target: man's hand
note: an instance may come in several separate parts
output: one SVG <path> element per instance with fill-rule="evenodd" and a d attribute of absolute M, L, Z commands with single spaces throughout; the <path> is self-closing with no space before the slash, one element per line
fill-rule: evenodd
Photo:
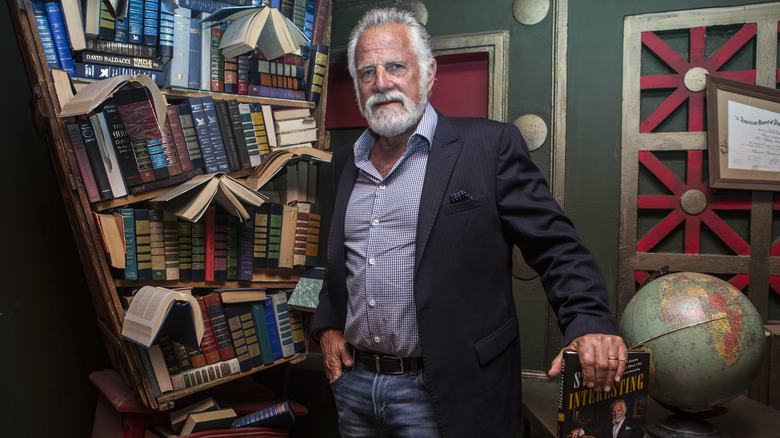
<path fill-rule="evenodd" d="M 589 334 L 578 338 L 574 340 L 558 354 L 554 360 L 548 373 L 549 377 L 556 377 L 561 372 L 563 350 L 577 351 L 583 372 L 583 376 L 587 387 L 600 391 L 610 391 L 613 383 L 619 381 L 624 372 L 628 356 L 626 347 L 621 337 L 612 335 L 600 334 Z"/>
<path fill-rule="evenodd" d="M 350 368 L 353 364 L 353 360 L 349 350 L 349 347 L 343 336 L 343 332 L 339 330 L 331 329 L 322 332 L 320 336 L 320 343 L 323 354 L 323 359 L 327 378 L 331 382 L 337 379 L 342 374 L 342 365 Z"/>

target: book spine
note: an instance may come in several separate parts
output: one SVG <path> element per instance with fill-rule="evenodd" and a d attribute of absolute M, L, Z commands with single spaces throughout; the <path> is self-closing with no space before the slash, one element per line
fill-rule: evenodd
<path fill-rule="evenodd" d="M 236 145 L 236 149 L 239 161 L 240 169 L 247 169 L 252 167 L 243 126 L 242 116 L 239 110 L 238 100 L 232 99 L 227 101 L 227 108 L 231 123 L 231 127 Z"/>
<path fill-rule="evenodd" d="M 214 292 L 203 297 L 207 308 L 220 356 L 223 361 L 236 357 L 235 351 L 232 344 L 230 332 L 225 317 L 222 307 L 221 300 L 218 292 Z"/>
<path fill-rule="evenodd" d="M 242 281 L 251 281 L 253 276 L 254 246 L 254 235 L 255 231 L 254 227 L 256 211 L 256 207 L 248 206 L 247 211 L 249 214 L 249 218 L 243 221 L 238 224 L 237 249 L 238 255 L 237 280 Z"/>
<path fill-rule="evenodd" d="M 173 176 L 166 179 L 153 181 L 129 188 L 128 191 L 131 194 L 138 194 L 182 183 L 194 177 L 202 174 L 202 170 L 198 169 L 194 169 L 191 171 Z"/>
<path fill-rule="evenodd" d="M 218 99 L 213 101 L 223 145 L 225 150 L 226 157 L 230 171 L 235 171 L 241 169 L 233 127 L 232 120 L 228 111 L 227 104 L 225 100 Z"/>
<path fill-rule="evenodd" d="M 213 159 L 214 172 L 230 172 L 230 167 L 228 163 L 225 146 L 223 142 L 215 106 L 214 100 L 212 96 L 205 96 L 201 98 L 204 116 L 210 141 L 211 148 L 209 153 L 212 155 Z M 208 168 L 208 159 L 207 166 Z"/>
<path fill-rule="evenodd" d="M 239 95 L 248 95 L 249 75 L 248 67 L 249 67 L 249 56 L 238 56 L 236 64 L 236 93 Z"/>
<path fill-rule="evenodd" d="M 86 191 L 89 202 L 96 202 L 100 201 L 100 196 L 90 164 L 78 124 L 71 122 L 66 122 L 66 125 L 76 161 L 81 179 Z"/>
<path fill-rule="evenodd" d="M 220 361 L 220 357 L 213 329 L 209 315 L 207 306 L 202 296 L 197 296 L 196 299 L 199 305 L 205 328 L 201 344 L 201 349 L 205 359 L 205 364 L 211 364 L 217 363 Z"/>
<path fill-rule="evenodd" d="M 114 102 L 110 101 L 103 106 L 103 114 L 109 131 L 113 141 L 113 145 L 116 151 L 118 161 L 121 168 L 126 186 L 130 187 L 138 185 L 143 182 L 141 176 L 133 149 L 132 143 L 129 138 L 126 131 L 117 107 Z"/>
<path fill-rule="evenodd" d="M 216 215 L 216 210 L 214 205 L 210 205 L 207 209 L 203 216 L 204 226 L 204 255 L 205 277 L 205 281 L 215 281 L 215 237 Z"/>
<path fill-rule="evenodd" d="M 259 165 L 261 161 L 261 158 L 259 153 L 252 114 L 251 104 L 247 103 L 240 103 L 238 105 L 240 117 L 241 117 L 245 143 L 247 144 L 247 154 L 250 160 L 250 167 L 254 167 Z"/>
<path fill-rule="evenodd" d="M 137 348 L 141 362 L 152 392 L 155 397 L 159 397 L 161 393 L 149 356 L 148 351 L 146 348 L 136 344 L 134 344 Z"/>
<path fill-rule="evenodd" d="M 268 267 L 267 259 L 269 248 L 269 235 L 270 203 L 265 203 L 260 206 L 255 208 L 253 241 L 253 266 L 257 268 L 264 268 Z"/>
<path fill-rule="evenodd" d="M 211 52 L 212 48 L 211 35 L 213 28 L 208 23 L 204 23 L 201 19 L 201 55 L 199 65 L 200 63 L 200 84 L 199 86 L 200 90 L 207 92 L 211 91 Z"/>
<path fill-rule="evenodd" d="M 201 98 L 191 98 L 186 101 L 190 106 L 191 113 L 194 126 L 203 159 L 206 173 L 225 172 L 225 169 L 220 169 L 216 155 L 211 142 L 211 136 L 209 131 L 205 113 L 203 109 L 203 102 Z M 184 120 L 181 125 L 184 127 Z"/>
<path fill-rule="evenodd" d="M 328 65 L 328 57 L 329 47 L 323 44 L 312 44 L 310 54 L 310 61 L 306 84 L 306 100 L 318 104 L 323 90 L 324 82 L 324 77 L 326 73 Z"/>
<path fill-rule="evenodd" d="M 100 1 L 100 5 L 97 37 L 104 40 L 113 41 L 115 40 L 115 21 L 114 16 L 104 1 Z"/>
<path fill-rule="evenodd" d="M 168 170 L 163 148 L 163 143 L 162 139 L 153 139 L 151 140 L 146 140 L 146 144 L 155 177 L 158 180 L 162 180 L 169 177 Z"/>
<path fill-rule="evenodd" d="M 143 39 L 142 44 L 147 46 L 158 47 L 159 16 L 160 8 L 160 0 L 144 0 L 143 5 L 144 16 L 143 19 Z"/>
<path fill-rule="evenodd" d="M 234 305 L 232 306 L 226 305 L 223 306 L 224 316 L 226 320 L 231 337 L 237 360 L 238 359 L 240 368 L 242 372 L 249 371 L 252 367 L 251 358 L 250 358 L 242 323 L 239 314 L 238 308 Z"/>
<path fill-rule="evenodd" d="M 314 16 L 314 22 L 311 40 L 313 45 L 323 43 L 323 41 L 326 25 L 330 0 L 317 0 L 316 9 Z"/>
<path fill-rule="evenodd" d="M 190 39 L 188 65 L 188 79 L 187 88 L 192 89 L 200 89 L 201 79 L 200 75 L 201 73 L 200 67 L 201 53 L 201 20 L 193 16 L 190 21 Z"/>
<path fill-rule="evenodd" d="M 198 223 L 192 223 L 192 281 L 201 281 L 205 280 L 205 226 L 203 222 Z"/>
<path fill-rule="evenodd" d="M 129 22 L 127 18 L 123 19 L 115 18 L 114 25 L 114 31 L 115 29 L 114 38 L 114 42 L 120 42 L 125 43 L 129 42 Z"/>
<path fill-rule="evenodd" d="M 266 323 L 264 302 L 254 302 L 249 305 L 252 312 L 253 320 L 257 332 L 258 340 L 261 350 L 263 364 L 268 365 L 272 364 L 274 360 L 269 330 Z"/>
<path fill-rule="evenodd" d="M 99 145 L 91 121 L 87 119 L 78 122 L 83 144 L 85 149 L 96 184 L 101 201 L 112 199 L 113 195 L 106 171 L 104 167 Z"/>
<path fill-rule="evenodd" d="M 163 226 L 164 248 L 165 272 L 166 280 L 180 280 L 179 259 L 179 241 L 177 217 L 173 214 L 163 210 Z"/>
<path fill-rule="evenodd" d="M 152 279 L 152 267 L 151 244 L 149 210 L 141 208 L 134 209 L 135 224 L 137 268 L 139 281 L 147 281 Z"/>
<path fill-rule="evenodd" d="M 49 68 L 60 68 L 60 64 L 58 58 L 57 51 L 51 31 L 46 13 L 46 9 L 43 2 L 37 1 L 33 1 L 30 3 L 33 13 L 46 60 Z"/>
<path fill-rule="evenodd" d="M 159 18 L 158 41 L 158 56 L 164 59 L 169 59 L 173 57 L 174 51 L 174 4 L 167 1 L 160 1 L 159 6 Z"/>
<path fill-rule="evenodd" d="M 263 364 L 262 352 L 260 347 L 253 317 L 250 306 L 249 304 L 237 304 L 239 319 L 241 323 L 250 360 L 251 368 L 262 366 Z"/>
<path fill-rule="evenodd" d="M 238 244 L 239 222 L 239 218 L 230 214 L 226 214 L 227 219 L 226 266 L 226 281 L 234 281 L 238 280 Z"/>
<path fill-rule="evenodd" d="M 65 27 L 59 2 L 48 2 L 44 4 L 49 26 L 59 62 L 62 69 L 73 75 L 76 73 L 68 40 L 67 31 Z"/>
<path fill-rule="evenodd" d="M 149 216 L 150 247 L 151 255 L 151 260 L 152 280 L 166 280 L 165 253 L 163 218 L 163 210 L 149 209 Z"/>
<path fill-rule="evenodd" d="M 187 147 L 187 152 L 193 169 L 205 169 L 205 165 L 199 143 L 196 129 L 192 115 L 190 104 L 185 102 L 176 106 L 176 110 L 178 115 L 184 137 Z"/>
<path fill-rule="evenodd" d="M 280 340 L 280 345 L 283 357 L 290 357 L 295 353 L 293 341 L 292 329 L 287 305 L 286 294 L 282 292 L 270 295 L 274 305 L 275 316 L 277 328 Z"/>
<path fill-rule="evenodd" d="M 137 280 L 138 276 L 136 252 L 136 244 L 135 219 L 134 210 L 131 208 L 120 208 L 119 211 L 123 220 L 124 237 L 125 243 L 125 259 L 124 280 Z"/>
<path fill-rule="evenodd" d="M 308 237 L 309 219 L 311 204 L 298 202 L 297 207 L 297 212 L 294 245 L 293 266 L 306 266 L 306 250 Z"/>
<path fill-rule="evenodd" d="M 172 87 L 188 88 L 189 82 L 190 42 L 190 38 L 191 14 L 190 10 L 183 8 L 177 8 L 174 12 L 173 47 L 173 54 L 170 60 L 165 66 L 165 71 L 166 87 Z"/>
<path fill-rule="evenodd" d="M 253 103 L 249 105 L 252 107 L 252 119 L 255 132 L 257 147 L 257 151 L 260 163 L 270 152 L 270 145 L 267 133 L 268 131 L 268 124 L 265 120 L 262 109 L 262 105 L 258 103 Z M 253 162 L 258 161 L 258 156 L 250 154 L 250 159 L 254 160 Z"/>
<path fill-rule="evenodd" d="M 144 31 L 144 0 L 127 0 L 128 37 L 129 43 L 140 45 L 142 45 L 144 38 L 143 39 Z M 156 46 L 155 49 L 155 58 L 156 56 Z"/>
<path fill-rule="evenodd" d="M 215 213 L 214 232 L 214 281 L 223 281 L 227 280 L 227 263 L 228 241 L 228 213 L 222 211 Z"/>
<path fill-rule="evenodd" d="M 192 224 L 185 220 L 177 218 L 178 255 L 179 267 L 179 279 L 185 281 L 192 280 Z"/>
<path fill-rule="evenodd" d="M 113 144 L 111 135 L 103 112 L 92 114 L 90 117 L 100 151 L 100 156 L 107 175 L 114 199 L 127 196 L 127 189 L 118 160 L 116 151 Z"/>
<path fill-rule="evenodd" d="M 163 65 L 159 60 L 137 57 L 87 51 L 83 51 L 78 54 L 78 59 L 83 62 L 106 65 L 112 65 L 121 67 L 143 69 L 153 71 L 163 71 Z"/>
<path fill-rule="evenodd" d="M 92 38 L 85 40 L 86 50 L 102 53 L 151 59 L 157 58 L 157 48 L 153 47 L 145 46 L 131 42 L 127 43 L 101 40 Z M 128 19 L 128 21 L 132 26 L 132 20 Z M 131 11 L 128 11 L 128 16 L 130 16 Z M 135 0 L 129 0 L 131 4 Z"/>
<path fill-rule="evenodd" d="M 178 151 L 170 124 L 166 112 L 166 116 L 163 125 L 162 149 L 167 171 L 169 177 L 181 174 L 182 172 L 182 165 L 180 164 Z"/>
<path fill-rule="evenodd" d="M 269 149 L 273 148 L 277 146 L 275 129 L 274 128 L 274 121 L 271 105 L 261 105 L 261 108 L 266 129 L 267 136 Z"/>
<path fill-rule="evenodd" d="M 176 153 L 182 172 L 188 172 L 193 169 L 188 150 L 187 143 L 176 107 L 172 105 L 166 106 L 166 115 L 167 123 L 170 129 Z"/>
<path fill-rule="evenodd" d="M 305 332 L 303 315 L 301 311 L 288 306 L 288 312 L 290 321 L 290 325 L 292 333 L 292 338 L 294 350 L 295 353 L 301 353 L 305 352 Z"/>
<path fill-rule="evenodd" d="M 265 321 L 268 328 L 269 336 L 274 360 L 284 358 L 282 350 L 276 316 L 275 306 L 272 297 L 268 296 L 265 301 L 264 308 L 266 321 Z"/>
<path fill-rule="evenodd" d="M 152 70 L 124 67 L 98 64 L 81 62 L 74 62 L 75 70 L 74 76 L 89 79 L 103 79 L 123 75 L 133 75 L 144 74 L 150 77 L 158 87 L 164 87 L 164 73 Z"/>
<path fill-rule="evenodd" d="M 216 25 L 211 27 L 211 38 L 210 42 L 211 46 L 210 61 L 210 90 L 213 92 L 225 92 L 224 83 L 224 69 L 225 59 L 219 46 L 225 29 L 222 26 Z"/>
<path fill-rule="evenodd" d="M 231 58 L 224 58 L 224 93 L 237 94 L 238 80 L 238 61 L 236 57 Z"/>
<path fill-rule="evenodd" d="M 192 387 L 235 374 L 240 373 L 240 366 L 236 357 L 226 361 L 222 361 L 199 368 L 187 371 L 181 374 L 186 388 Z"/>
<path fill-rule="evenodd" d="M 266 268 L 280 268 L 280 253 L 282 233 L 283 208 L 284 206 L 280 204 L 271 204 L 269 208 L 268 227 L 268 245 L 266 259 Z"/>
<path fill-rule="evenodd" d="M 317 262 L 319 257 L 319 241 L 321 221 L 321 207 L 317 204 L 313 204 L 310 206 L 306 251 L 306 258 L 305 265 L 310 267 L 317 266 Z M 314 166 L 315 170 L 318 167 Z"/>
<path fill-rule="evenodd" d="M 212 0 L 180 0 L 179 2 L 180 6 L 190 9 L 194 11 L 201 12 L 213 13 L 220 9 L 225 7 L 229 7 L 234 6 L 229 3 Z"/>

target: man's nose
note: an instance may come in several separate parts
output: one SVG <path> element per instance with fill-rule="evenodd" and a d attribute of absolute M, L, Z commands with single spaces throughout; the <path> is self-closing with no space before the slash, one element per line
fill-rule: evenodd
<path fill-rule="evenodd" d="M 376 76 L 374 86 L 375 90 L 379 92 L 383 92 L 392 89 L 394 86 L 391 76 L 382 66 L 378 66 L 376 72 Z"/>

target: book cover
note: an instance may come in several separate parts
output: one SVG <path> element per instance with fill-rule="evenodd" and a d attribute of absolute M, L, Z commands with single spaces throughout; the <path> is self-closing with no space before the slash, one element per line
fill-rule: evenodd
<path fill-rule="evenodd" d="M 167 329 L 164 327 L 160 332 L 157 338 L 157 342 L 161 349 L 170 375 L 173 376 L 187 370 L 192 369 L 186 347 L 178 343 L 170 338 L 167 333 Z"/>
<path fill-rule="evenodd" d="M 204 303 L 206 305 L 220 356 L 223 361 L 236 357 L 232 342 L 230 333 L 224 313 L 219 293 L 212 292 L 203 297 Z"/>
<path fill-rule="evenodd" d="M 129 40 L 129 23 L 127 19 L 114 18 L 114 41 L 119 42 L 127 43 Z"/>
<path fill-rule="evenodd" d="M 114 65 L 106 65 L 88 62 L 74 62 L 75 72 L 72 76 L 88 79 L 104 79 L 127 75 L 135 76 L 138 75 L 146 75 L 159 87 L 164 86 L 164 76 L 163 72 L 139 68 L 125 67 Z"/>
<path fill-rule="evenodd" d="M 177 409 L 169 413 L 171 428 L 178 434 L 181 430 L 181 428 L 188 415 L 187 414 L 219 409 L 219 405 L 213 397 L 206 397 L 206 398 L 190 404 L 182 408 Z"/>
<path fill-rule="evenodd" d="M 187 435 L 206 430 L 223 429 L 228 428 L 238 416 L 232 408 L 225 408 L 223 409 L 193 413 L 189 414 L 182 427 L 180 434 L 182 436 Z"/>
<path fill-rule="evenodd" d="M 237 82 L 236 93 L 239 95 L 248 95 L 248 90 L 249 82 L 248 78 L 249 74 L 249 56 L 238 56 L 236 64 L 237 65 L 236 70 L 236 84 Z"/>
<path fill-rule="evenodd" d="M 133 150 L 132 143 L 127 134 L 119 112 L 117 107 L 113 100 L 109 100 L 104 104 L 102 112 L 116 152 L 118 161 L 127 187 L 131 187 L 139 185 L 143 182 L 138 166 L 135 154 Z"/>
<path fill-rule="evenodd" d="M 158 60 L 139 57 L 128 56 L 90 51 L 86 51 L 78 52 L 77 59 L 83 62 L 107 65 L 113 65 L 123 67 L 144 69 L 156 71 L 163 71 L 163 63 Z"/>
<path fill-rule="evenodd" d="M 239 309 L 234 305 L 224 305 L 223 309 L 230 333 L 236 357 L 238 359 L 240 368 L 242 372 L 249 371 L 252 367 L 252 363 L 250 358 L 242 323 L 239 314 Z"/>
<path fill-rule="evenodd" d="M 178 153 L 169 121 L 167 115 L 167 106 L 166 109 L 166 114 L 164 122 L 162 144 L 162 151 L 167 172 L 169 178 L 182 173 L 182 167 L 179 161 Z"/>
<path fill-rule="evenodd" d="M 288 308 L 286 292 L 281 292 L 271 294 L 270 297 L 273 303 L 276 323 L 278 333 L 283 357 L 289 357 L 295 354 L 292 327 Z"/>
<path fill-rule="evenodd" d="M 151 260 L 152 280 L 166 280 L 165 250 L 163 222 L 163 210 L 149 209 L 149 216 L 150 247 L 151 255 Z"/>
<path fill-rule="evenodd" d="M 143 42 L 144 28 L 144 0 L 127 0 L 128 39 L 129 42 L 140 46 Z M 157 46 L 154 47 L 156 57 Z M 87 43 L 88 49 L 89 47 L 89 43 Z"/>
<path fill-rule="evenodd" d="M 120 208 L 119 211 L 123 219 L 123 224 L 125 247 L 125 259 L 124 280 L 138 280 L 137 260 L 136 255 L 135 216 L 133 208 Z"/>
<path fill-rule="evenodd" d="M 563 357 L 563 367 L 561 373 L 557 436 L 561 438 L 571 436 L 572 432 L 579 436 L 613 436 L 613 426 L 619 427 L 619 436 L 644 437 L 645 419 L 647 404 L 647 385 L 649 385 L 649 352 L 630 350 L 625 370 L 620 382 L 615 383 L 609 392 L 597 391 L 584 385 L 582 370 L 577 352 L 565 351 Z"/>
<path fill-rule="evenodd" d="M 253 302 L 249 304 L 252 314 L 258 338 L 258 342 L 260 346 L 263 362 L 266 366 L 274 362 L 273 348 L 271 342 L 270 333 L 266 322 L 265 305 L 265 299 L 261 302 Z"/>
<path fill-rule="evenodd" d="M 137 291 L 126 312 L 121 333 L 121 337 L 147 348 L 154 344 L 163 326 L 170 338 L 191 348 L 197 348 L 203 338 L 204 326 L 199 306 L 193 295 L 164 288 L 146 285 Z"/>
<path fill-rule="evenodd" d="M 154 165 L 147 144 L 147 140 L 161 140 L 163 135 L 155 113 L 150 92 L 146 87 L 138 87 L 130 90 L 119 92 L 114 95 L 114 100 L 135 154 L 137 163 L 143 182 L 150 182 L 156 180 Z"/>
<path fill-rule="evenodd" d="M 288 304 L 288 312 L 294 353 L 303 353 L 306 349 L 306 336 L 303 313 L 299 309 L 293 308 L 289 306 L 289 297 L 291 296 L 292 290 L 285 291 Z"/>
<path fill-rule="evenodd" d="M 224 58 L 224 93 L 237 94 L 238 88 L 238 60 L 236 56 L 232 58 Z"/>
<path fill-rule="evenodd" d="M 144 208 L 134 208 L 137 268 L 138 280 L 147 281 L 152 279 L 151 237 L 150 233 L 149 210 Z"/>
<path fill-rule="evenodd" d="M 51 35 L 53 40 L 60 66 L 65 71 L 72 75 L 76 74 L 71 52 L 66 28 L 64 22 L 59 2 L 46 2 L 44 5 Z"/>
<path fill-rule="evenodd" d="M 157 48 L 131 43 L 125 43 L 113 41 L 108 41 L 92 38 L 85 39 L 86 50 L 103 53 L 137 57 L 152 59 L 156 58 Z"/>
<path fill-rule="evenodd" d="M 71 144 L 78 167 L 80 176 L 90 203 L 100 201 L 100 195 L 90 165 L 90 163 L 81 134 L 78 123 L 67 121 L 66 126 Z"/>
<path fill-rule="evenodd" d="M 228 111 L 228 105 L 226 100 L 218 99 L 213 101 L 219 129 L 224 147 L 229 170 L 232 171 L 240 170 L 242 168 L 239 159 L 236 140 L 235 139 L 235 132 L 233 126 L 231 117 Z"/>
<path fill-rule="evenodd" d="M 204 333 L 200 348 L 204 356 L 206 364 L 214 364 L 220 362 L 221 358 L 220 359 L 219 351 L 208 311 L 208 307 L 204 300 L 203 296 L 196 296 L 197 303 L 198 303 L 204 325 Z"/>
<path fill-rule="evenodd" d="M 204 14 L 202 17 L 200 22 L 201 26 L 201 54 L 199 62 L 200 78 L 199 90 L 206 92 L 211 92 L 211 57 L 212 45 L 211 40 L 212 28 L 211 23 L 204 21 L 209 14 Z"/>
<path fill-rule="evenodd" d="M 103 112 L 98 112 L 89 116 L 95 135 L 100 152 L 101 161 L 106 171 L 113 198 L 121 198 L 128 194 L 126 185 L 113 143 L 112 137 Z"/>
<path fill-rule="evenodd" d="M 261 348 L 260 348 L 258 336 L 251 309 L 250 304 L 246 303 L 235 304 L 235 306 L 238 310 L 239 318 L 243 329 L 248 352 L 250 359 L 250 363 L 252 368 L 264 365 L 263 361 Z"/>
<path fill-rule="evenodd" d="M 161 393 L 166 393 L 174 390 L 170 375 L 161 348 L 159 344 L 153 344 L 148 349 L 148 353 L 155 377 L 159 386 Z"/>
<path fill-rule="evenodd" d="M 282 428 L 287 429 L 292 428 L 295 424 L 295 414 L 287 401 L 279 404 L 253 412 L 244 416 L 237 417 L 230 428 L 255 427 L 263 427 Z"/>
<path fill-rule="evenodd" d="M 227 101 L 227 108 L 230 121 L 230 125 L 233 132 L 233 137 L 236 144 L 236 149 L 238 157 L 240 169 L 247 169 L 252 167 L 245 135 L 242 117 L 239 108 L 239 102 L 235 99 L 231 99 Z"/>
<path fill-rule="evenodd" d="M 32 1 L 30 3 L 44 52 L 47 63 L 50 69 L 60 68 L 60 65 L 54 41 L 48 21 L 45 7 L 43 1 Z"/>
<path fill-rule="evenodd" d="M 179 238 L 178 221 L 176 216 L 166 211 L 163 211 L 163 226 L 164 248 L 165 274 L 166 280 L 180 280 L 179 257 Z"/>
<path fill-rule="evenodd" d="M 288 306 L 301 310 L 313 312 L 317 307 L 319 300 L 319 296 L 325 277 L 326 269 L 322 267 L 315 267 L 304 270 L 299 280 L 288 299 Z"/>
<path fill-rule="evenodd" d="M 192 116 L 191 106 L 188 102 L 184 102 L 175 106 L 179 117 L 180 123 L 187 148 L 187 152 L 193 169 L 200 169 L 205 170 L 205 163 L 202 154 L 194 120 Z"/>
<path fill-rule="evenodd" d="M 264 304 L 265 320 L 268 330 L 271 346 L 273 358 L 275 360 L 285 357 L 282 349 L 282 345 L 280 339 L 280 335 L 277 321 L 275 304 L 271 295 L 268 295 Z"/>
<path fill-rule="evenodd" d="M 81 0 L 60 0 L 61 10 L 71 49 L 71 50 L 75 52 L 86 49 L 83 17 L 82 17 L 80 4 Z"/>
<path fill-rule="evenodd" d="M 192 222 L 177 218 L 176 221 L 177 227 L 178 249 L 179 275 L 179 280 L 186 281 L 192 280 Z"/>
<path fill-rule="evenodd" d="M 204 114 L 214 158 L 214 172 L 230 172 L 230 168 L 226 152 L 226 147 L 223 142 L 219 123 L 215 105 L 215 101 L 212 96 L 205 96 L 201 98 Z M 204 153 L 204 156 L 209 156 Z M 208 167 L 208 159 L 207 164 Z"/>
<path fill-rule="evenodd" d="M 96 185 L 101 202 L 102 201 L 113 199 L 113 194 L 106 170 L 104 165 L 100 148 L 92 123 L 89 119 L 83 119 L 78 122 L 78 124 L 84 147 Z"/>
<path fill-rule="evenodd" d="M 311 204 L 309 208 L 309 215 L 306 248 L 305 266 L 311 267 L 317 265 L 319 257 L 319 244 L 321 220 L 321 207 L 317 204 Z"/>
<path fill-rule="evenodd" d="M 99 11 L 98 30 L 97 37 L 100 39 L 111 41 L 115 40 L 115 20 L 114 15 L 105 2 L 101 1 L 100 4 Z"/>

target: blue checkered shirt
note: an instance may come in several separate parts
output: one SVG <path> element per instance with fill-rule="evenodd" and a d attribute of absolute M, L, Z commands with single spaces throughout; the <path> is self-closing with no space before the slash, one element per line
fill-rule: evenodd
<path fill-rule="evenodd" d="M 345 339 L 356 347 L 403 357 L 417 357 L 421 356 L 414 298 L 414 266 L 418 212 L 428 156 L 437 124 L 437 115 L 429 103 L 415 132 L 408 141 L 406 152 L 395 164 L 387 176 L 383 178 L 368 159 L 376 138 L 367 130 L 354 145 L 355 162 L 359 172 L 346 210 L 345 235 L 348 298 L 348 309 L 345 332 Z"/>

